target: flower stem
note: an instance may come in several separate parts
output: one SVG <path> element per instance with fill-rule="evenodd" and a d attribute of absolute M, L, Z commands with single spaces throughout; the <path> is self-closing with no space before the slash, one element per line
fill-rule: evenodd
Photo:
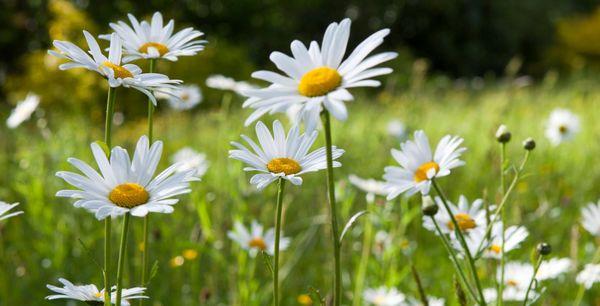
<path fill-rule="evenodd" d="M 330 115 L 328 111 L 324 110 L 322 114 L 324 125 L 326 145 L 327 173 L 327 179 L 328 195 L 329 199 L 331 220 L 334 255 L 334 283 L 333 302 L 333 306 L 339 306 L 341 303 L 341 294 L 342 290 L 341 281 L 340 242 L 339 240 L 337 214 L 335 192 L 333 167 L 332 146 Z"/>
<path fill-rule="evenodd" d="M 149 218 L 150 214 L 148 214 L 144 217 L 143 224 L 142 251 L 141 278 L 141 287 L 146 287 L 146 279 L 148 255 L 148 240 Z M 148 124 L 148 136 L 150 144 L 152 144 L 153 138 L 153 124 L 154 104 L 149 98 L 148 100 L 147 120 Z M 149 73 L 153 73 L 155 69 L 155 63 L 156 59 L 149 59 Z M 139 299 L 139 305 L 142 306 L 144 302 L 144 299 Z"/>
<path fill-rule="evenodd" d="M 360 306 L 362 301 L 362 293 L 370 255 L 371 251 L 371 247 L 373 226 L 372 221 L 369 215 L 364 217 L 366 218 L 364 227 L 362 251 L 358 268 L 356 273 L 355 280 L 355 285 L 353 297 L 353 306 Z M 367 206 L 371 205 L 367 202 Z"/>
<path fill-rule="evenodd" d="M 276 210 L 276 218 L 275 241 L 273 273 L 273 289 L 274 305 L 277 306 L 279 305 L 279 261 L 280 245 L 281 227 L 283 204 L 283 196 L 285 184 L 285 180 L 283 178 L 279 178 L 278 184 L 278 188 Z"/>
<path fill-rule="evenodd" d="M 470 251 L 460 228 L 457 221 L 448 204 L 447 205 L 447 200 L 444 194 L 439 187 L 434 177 L 432 180 L 432 184 L 434 188 L 440 197 L 445 208 L 452 221 L 457 237 L 465 252 L 472 274 L 480 299 L 479 302 L 480 305 L 487 305 L 483 294 L 483 290 L 477 272 L 474 260 L 472 255 Z"/>
<path fill-rule="evenodd" d="M 505 210 L 503 206 L 500 212 L 501 216 L 502 231 L 501 236 L 501 261 L 500 259 L 501 272 L 500 281 L 498 285 L 498 290 L 497 294 L 498 298 L 498 306 L 503 306 L 503 294 L 505 274 L 504 268 L 505 266 L 505 230 Z M 500 161 L 500 179 L 501 195 L 503 198 L 506 192 L 505 185 L 505 175 L 504 166 L 505 162 L 506 146 L 505 142 L 501 142 Z"/>
<path fill-rule="evenodd" d="M 523 301 L 523 306 L 526 306 L 528 301 L 528 297 L 535 279 L 535 277 L 541 264 L 543 259 L 543 255 L 539 254 L 537 259 L 533 274 L 527 289 L 526 292 L 525 297 Z M 500 302 L 503 298 L 501 296 L 498 299 Z"/>
<path fill-rule="evenodd" d="M 126 213 L 124 216 L 120 245 L 119 252 L 117 271 L 116 294 L 116 299 L 115 306 L 121 306 L 122 286 L 123 267 L 125 259 L 125 255 L 127 243 L 127 237 L 129 224 L 130 214 Z"/>
<path fill-rule="evenodd" d="M 105 290 L 104 299 L 104 306 L 111 306 L 110 297 L 110 261 L 111 247 L 110 243 L 111 231 L 111 218 L 105 218 L 104 227 L 104 234 L 105 238 L 104 245 L 104 286 Z M 109 85 L 105 121 L 104 142 L 109 149 L 108 155 L 109 154 L 112 143 L 112 124 L 114 112 L 114 106 L 116 98 L 116 88 L 110 87 Z"/>

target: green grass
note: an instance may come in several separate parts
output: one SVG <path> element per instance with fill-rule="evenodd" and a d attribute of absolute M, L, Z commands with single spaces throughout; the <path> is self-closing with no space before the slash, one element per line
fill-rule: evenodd
<path fill-rule="evenodd" d="M 581 266 L 589 260 L 598 243 L 578 225 L 580 207 L 599 198 L 600 166 L 600 90 L 591 86 L 590 80 L 575 80 L 556 85 L 543 85 L 522 89 L 515 89 L 499 83 L 478 91 L 433 86 L 394 93 L 389 89 L 375 98 L 374 92 L 364 93 L 350 105 L 348 122 L 333 121 L 334 143 L 347 151 L 341 160 L 344 166 L 336 171 L 342 224 L 354 213 L 365 208 L 372 212 L 373 234 L 381 230 L 389 232 L 393 240 L 390 248 L 377 255 L 372 252 L 364 282 L 367 287 L 395 286 L 407 295 L 417 296 L 416 288 L 410 273 L 411 260 L 418 269 L 427 293 L 454 303 L 453 270 L 444 249 L 434 235 L 421 227 L 420 200 L 417 196 L 367 208 L 364 195 L 347 183 L 347 175 L 381 178 L 384 166 L 394 164 L 388 151 L 400 143 L 386 134 L 386 126 L 389 119 L 401 119 L 411 130 L 424 129 L 434 143 L 445 134 L 456 134 L 465 138 L 467 164 L 439 182 L 453 201 L 462 193 L 470 199 L 481 198 L 493 203 L 498 201 L 498 146 L 492 136 L 500 123 L 507 123 L 514 136 L 507 149 L 510 162 L 517 162 L 524 156 L 521 141 L 530 136 L 536 139 L 538 145 L 527 168 L 527 176 L 518 186 L 507 208 L 509 223 L 526 225 L 531 234 L 520 250 L 509 254 L 509 260 L 527 261 L 531 250 L 538 242 L 546 241 L 554 247 L 553 256 L 571 256 Z M 218 110 L 200 110 L 190 114 L 171 112 L 162 105 L 158 111 L 155 137 L 166 142 L 160 169 L 167 166 L 169 156 L 185 145 L 208 154 L 211 166 L 202 182 L 194 183 L 192 194 L 183 197 L 172 215 L 151 215 L 150 262 L 158 261 L 158 273 L 149 286 L 150 305 L 269 305 L 271 298 L 270 275 L 261 257 L 251 258 L 226 237 L 236 219 L 248 224 L 255 218 L 268 227 L 274 226 L 275 184 L 260 192 L 254 191 L 240 162 L 228 159 L 229 141 L 238 140 L 241 133 L 254 136 L 253 129 L 242 124 L 249 112 L 241 109 L 241 100 L 235 99 Z M 103 225 L 90 214 L 71 205 L 71 201 L 55 197 L 55 192 L 67 186 L 53 174 L 60 170 L 74 170 L 65 160 L 72 156 L 91 162 L 90 143 L 103 137 L 101 120 L 90 121 L 91 114 L 64 115 L 46 107 L 48 131 L 42 133 L 33 121 L 13 131 L 1 130 L 3 174 L 0 178 L 0 200 L 19 203 L 26 214 L 0 223 L 0 305 L 64 305 L 64 302 L 41 302 L 49 292 L 44 284 L 56 284 L 59 276 L 77 282 L 102 284 L 100 266 L 103 248 Z M 326 295 L 331 289 L 333 268 L 324 171 L 307 175 L 301 187 L 289 185 L 284 200 L 285 236 L 294 238 L 291 247 L 282 254 L 282 305 L 297 305 L 296 298 L 313 286 Z M 573 141 L 554 148 L 544 137 L 544 122 L 554 107 L 567 107 L 581 116 L 582 131 Z M 361 251 L 364 218 L 345 238 L 342 252 L 345 301 L 349 304 Z M 566 305 L 574 298 L 577 287 L 571 272 L 560 279 L 542 283 L 548 288 L 539 305 Z M 138 286 L 142 219 L 132 217 L 129 255 L 124 282 L 126 286 Z M 126 115 L 125 125 L 115 127 L 114 143 L 130 149 L 146 128 L 143 118 L 131 119 Z M 198 250 L 199 257 L 173 268 L 169 261 L 187 249 Z M 479 264 L 485 287 L 492 286 L 493 262 Z M 583 304 L 594 305 L 593 296 L 600 295 L 597 286 L 587 293 Z M 113 223 L 115 259 L 119 220 Z M 325 142 L 321 134 L 318 146 Z"/>

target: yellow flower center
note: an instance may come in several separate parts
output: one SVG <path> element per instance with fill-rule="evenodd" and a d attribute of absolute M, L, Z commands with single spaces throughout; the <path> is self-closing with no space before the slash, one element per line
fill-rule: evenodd
<path fill-rule="evenodd" d="M 267 246 L 264 240 L 260 237 L 256 237 L 252 239 L 251 239 L 249 243 L 249 247 L 254 248 L 256 248 L 264 251 L 265 249 L 266 251 Z"/>
<path fill-rule="evenodd" d="M 507 285 L 512 287 L 516 287 L 518 286 L 518 282 L 514 280 L 510 279 L 506 281 L 506 283 Z"/>
<path fill-rule="evenodd" d="M 342 78 L 336 70 L 328 67 L 319 67 L 308 72 L 303 75 L 298 86 L 298 92 L 304 96 L 311 97 L 322 96 L 336 89 L 342 83 Z"/>
<path fill-rule="evenodd" d="M 274 158 L 267 164 L 267 168 L 270 172 L 275 173 L 284 173 L 285 175 L 289 175 L 298 173 L 301 171 L 301 167 L 298 162 L 292 159 L 288 158 Z"/>
<path fill-rule="evenodd" d="M 111 202 L 120 207 L 131 208 L 147 203 L 149 197 L 149 193 L 140 185 L 136 183 L 125 183 L 115 187 L 109 194 L 109 198 Z"/>
<path fill-rule="evenodd" d="M 93 295 L 97 298 L 101 298 L 103 295 L 103 293 L 102 292 L 98 292 Z"/>
<path fill-rule="evenodd" d="M 309 295 L 305 294 L 302 294 L 297 297 L 297 299 L 298 303 L 302 305 L 312 305 L 312 299 Z"/>
<path fill-rule="evenodd" d="M 374 304 L 377 305 L 383 305 L 386 300 L 385 296 L 376 296 L 373 301 Z"/>
<path fill-rule="evenodd" d="M 188 102 L 189 98 L 190 100 L 190 95 L 187 93 L 182 93 L 180 97 L 182 101 L 187 102 Z"/>
<path fill-rule="evenodd" d="M 432 169 L 434 169 L 436 174 L 440 170 L 439 166 L 436 162 L 430 161 L 432 162 L 427 162 L 418 167 L 414 174 L 414 181 L 418 183 L 424 181 L 428 179 L 427 173 Z"/>
<path fill-rule="evenodd" d="M 168 47 L 163 44 L 154 42 L 146 42 L 148 43 L 144 43 L 138 50 L 140 52 L 144 53 L 148 53 L 148 48 L 153 47 L 151 48 L 155 48 L 159 53 L 161 57 L 162 56 L 168 52 L 170 52 L 169 51 Z"/>
<path fill-rule="evenodd" d="M 566 133 L 568 130 L 568 128 L 564 125 L 560 125 L 558 128 L 559 132 L 562 134 Z"/>
<path fill-rule="evenodd" d="M 117 65 L 109 61 L 105 61 L 103 64 L 104 66 L 113 70 L 115 78 L 129 78 L 133 77 L 133 74 L 128 70 L 122 66 Z"/>
<path fill-rule="evenodd" d="M 489 250 L 492 252 L 497 253 L 495 254 L 499 254 L 503 251 L 502 250 L 501 246 L 495 244 L 491 246 L 490 246 Z"/>
<path fill-rule="evenodd" d="M 472 229 L 476 227 L 476 223 L 474 219 L 469 215 L 464 213 L 459 213 L 454 216 L 458 224 L 460 230 L 463 231 L 470 229 Z M 448 228 L 452 230 L 454 230 L 454 225 L 451 219 L 447 224 Z"/>
<path fill-rule="evenodd" d="M 198 253 L 196 250 L 192 249 L 188 249 L 184 250 L 183 254 L 182 254 L 185 259 L 188 260 L 193 260 L 197 258 L 198 257 Z"/>

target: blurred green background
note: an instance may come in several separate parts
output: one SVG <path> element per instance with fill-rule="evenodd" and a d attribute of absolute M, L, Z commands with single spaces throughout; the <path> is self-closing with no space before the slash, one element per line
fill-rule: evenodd
<path fill-rule="evenodd" d="M 102 223 L 53 194 L 66 186 L 53 173 L 72 169 L 65 161 L 71 155 L 91 162 L 90 143 L 102 138 L 107 83 L 94 73 L 83 70 L 58 71 L 60 61 L 45 54 L 53 39 L 68 40 L 84 47 L 83 28 L 95 34 L 108 33 L 108 23 L 125 19 L 127 12 L 144 19 L 159 10 L 166 19 L 175 19 L 176 30 L 190 25 L 206 33 L 207 49 L 196 56 L 158 64 L 158 71 L 203 88 L 204 102 L 189 112 L 176 112 L 161 103 L 156 117 L 156 137 L 166 142 L 161 168 L 168 166 L 170 156 L 185 145 L 206 153 L 211 164 L 207 174 L 180 203 L 172 215 L 152 216 L 151 258 L 158 261 L 159 272 L 149 287 L 150 305 L 266 305 L 271 302 L 270 278 L 261 258 L 251 259 L 225 236 L 236 219 L 248 224 L 254 219 L 272 227 L 275 187 L 257 193 L 250 185 L 240 163 L 226 159 L 230 140 L 239 140 L 239 134 L 253 135 L 253 130 L 242 125 L 250 111 L 241 109 L 242 97 L 205 87 L 207 76 L 218 73 L 246 81 L 254 69 L 274 68 L 267 58 L 272 50 L 288 53 L 290 41 L 320 39 L 327 24 L 348 17 L 353 18 L 351 47 L 377 29 L 388 27 L 393 31 L 381 49 L 398 51 L 401 55 L 390 64 L 396 72 L 382 79 L 382 88 L 358 91 L 356 101 L 350 104 L 348 122 L 334 122 L 334 143 L 347 151 L 337 174 L 342 220 L 346 220 L 357 210 L 368 208 L 375 230 L 389 233 L 391 244 L 383 250 L 376 243 L 371 251 L 365 287 L 393 286 L 413 297 L 417 292 L 408 267 L 413 260 L 429 293 L 454 304 L 451 264 L 435 236 L 421 227 L 419 198 L 367 207 L 363 194 L 347 183 L 349 173 L 381 179 L 383 167 L 394 163 L 388 152 L 399 140 L 387 134 L 386 125 L 392 119 L 402 120 L 410 130 L 423 129 L 436 141 L 445 134 L 459 134 L 467 140 L 466 166 L 441 182 L 453 200 L 461 194 L 494 202 L 498 200 L 498 149 L 492 135 L 500 123 L 507 123 L 515 138 L 509 148 L 510 161 L 518 161 L 523 153 L 520 141 L 530 136 L 539 141 L 525 180 L 519 185 L 509 208 L 509 224 L 524 224 L 531 232 L 522 249 L 510 254 L 510 260 L 528 261 L 530 250 L 542 239 L 554 245 L 556 256 L 573 258 L 579 267 L 589 261 L 598 243 L 578 225 L 580 207 L 597 199 L 600 179 L 600 93 L 597 74 L 600 55 L 600 3 L 591 0 L 423 1 L 248 1 L 38 1 L 0 0 L 0 118 L 5 119 L 11 108 L 31 90 L 41 96 L 41 106 L 29 120 L 15 130 L 0 126 L 0 200 L 20 203 L 25 214 L 0 224 L 0 305 L 65 305 L 42 300 L 49 292 L 44 286 L 62 276 L 79 283 L 101 283 L 99 268 L 92 260 L 102 261 Z M 283 254 L 283 305 L 298 305 L 297 298 L 313 287 L 327 295 L 331 287 L 331 262 L 324 173 L 308 175 L 302 188 L 290 187 L 286 199 L 285 235 L 292 238 L 291 248 Z M 130 148 L 145 131 L 145 97 L 133 90 L 118 90 L 117 107 L 125 122 L 115 127 L 115 143 Z M 544 122 L 554 107 L 567 107 L 581 117 L 582 131 L 573 141 L 554 148 L 544 137 Z M 345 296 L 351 300 L 364 232 L 360 224 L 351 233 L 343 249 Z M 547 285 L 541 305 L 567 305 L 575 296 L 574 271 Z M 134 218 L 125 283 L 129 286 L 137 285 L 141 220 Z M 599 286 L 587 292 L 583 305 L 598 305 Z M 483 264 L 480 273 L 486 278 L 485 286 L 492 286 L 493 264 Z M 198 253 L 179 260 L 189 249 Z"/>

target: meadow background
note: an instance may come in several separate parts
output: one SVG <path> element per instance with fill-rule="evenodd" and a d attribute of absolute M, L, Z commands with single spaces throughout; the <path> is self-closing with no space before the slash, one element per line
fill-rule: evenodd
<path fill-rule="evenodd" d="M 534 245 L 544 240 L 553 246 L 553 256 L 569 257 L 579 264 L 589 261 L 598 244 L 579 224 L 581 207 L 600 198 L 600 94 L 598 73 L 600 54 L 600 6 L 592 0 L 468 1 L 353 1 L 161 1 L 0 1 L 0 119 L 4 120 L 16 103 L 31 91 L 41 96 L 41 105 L 29 120 L 13 130 L 0 124 L 0 200 L 19 203 L 25 214 L 0 223 L 0 305 L 66 305 L 42 300 L 49 293 L 44 284 L 55 284 L 58 277 L 101 284 L 100 263 L 103 249 L 103 224 L 54 194 L 66 185 L 53 173 L 72 169 L 65 160 L 72 155 L 91 162 L 90 143 L 102 138 L 106 82 L 91 72 L 82 70 L 58 71 L 58 60 L 45 54 L 53 39 L 70 40 L 83 46 L 81 28 L 96 34 L 108 33 L 108 22 L 125 19 L 128 12 L 144 18 L 159 10 L 179 28 L 190 25 L 206 33 L 209 44 L 198 56 L 182 58 L 176 63 L 159 63 L 157 71 L 202 87 L 204 102 L 191 111 L 178 112 L 161 103 L 157 110 L 155 136 L 166 144 L 160 169 L 166 167 L 172 154 L 186 145 L 206 154 L 211 166 L 201 182 L 193 184 L 193 193 L 183 197 L 172 215 L 151 215 L 150 262 L 157 261 L 158 272 L 149 287 L 153 305 L 267 305 L 271 299 L 270 275 L 261 257 L 251 258 L 225 235 L 236 219 L 248 224 L 255 219 L 269 227 L 273 226 L 276 186 L 259 193 L 252 188 L 240 162 L 227 159 L 230 140 L 238 140 L 241 133 L 253 135 L 253 129 L 242 125 L 250 111 L 240 108 L 244 99 L 234 93 L 207 88 L 204 82 L 209 75 L 220 74 L 251 82 L 249 73 L 261 67 L 272 68 L 267 55 L 275 49 L 287 53 L 292 39 L 318 39 L 328 23 L 347 17 L 353 18 L 351 46 L 378 28 L 389 27 L 393 32 L 381 49 L 398 51 L 401 55 L 390 64 L 396 72 L 382 79 L 382 88 L 361 91 L 349 107 L 349 120 L 334 123 L 334 144 L 347 150 L 336 173 L 341 220 L 347 220 L 356 210 L 369 209 L 374 230 L 388 232 L 389 242 L 372 246 L 364 287 L 395 286 L 410 297 L 418 295 L 410 271 L 411 261 L 418 269 L 427 293 L 454 303 L 453 271 L 442 244 L 422 226 L 419 197 L 367 206 L 364 194 L 348 183 L 348 174 L 381 179 L 384 167 L 394 163 L 388 151 L 400 142 L 386 131 L 389 120 L 401 120 L 410 131 L 423 128 L 434 141 L 448 133 L 465 137 L 467 165 L 440 182 L 453 201 L 461 194 L 496 203 L 499 181 L 498 146 L 493 136 L 499 124 L 507 124 L 514 135 L 507 152 L 510 161 L 519 161 L 524 152 L 520 141 L 533 136 L 538 145 L 529 164 L 526 179 L 519 184 L 508 208 L 509 224 L 525 224 L 531 233 L 520 250 L 508 254 L 509 259 L 527 261 Z M 330 237 L 324 173 L 307 175 L 301 188 L 289 187 L 285 197 L 285 235 L 292 238 L 291 248 L 282 255 L 282 305 L 299 305 L 298 297 L 315 287 L 325 295 L 331 290 Z M 114 143 L 130 148 L 145 130 L 146 97 L 135 91 L 119 90 L 116 108 L 124 120 L 115 127 Z M 567 108 L 580 116 L 582 129 L 573 141 L 554 147 L 544 136 L 545 120 L 555 107 Z M 360 222 L 343 242 L 344 289 L 350 297 L 357 282 L 356 271 L 363 247 L 364 229 Z M 548 284 L 540 305 L 565 305 L 575 297 L 574 271 Z M 141 219 L 133 218 L 125 284 L 133 286 L 138 282 Z M 584 305 L 600 305 L 600 288 L 596 286 L 585 294 Z M 492 275 L 492 266 L 480 270 L 481 275 Z"/>

